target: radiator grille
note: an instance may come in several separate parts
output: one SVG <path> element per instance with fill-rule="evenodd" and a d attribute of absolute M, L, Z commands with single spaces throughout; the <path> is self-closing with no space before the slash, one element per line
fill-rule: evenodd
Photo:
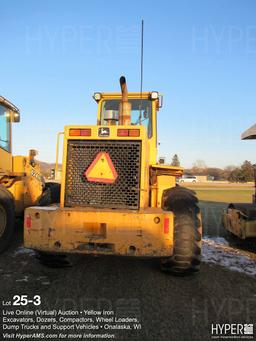
<path fill-rule="evenodd" d="M 68 140 L 68 147 L 66 179 L 65 200 L 65 206 L 78 206 L 110 208 L 119 208 L 138 209 L 140 196 L 140 177 L 141 141 L 111 141 L 83 140 Z M 112 184 L 88 182 L 84 174 L 91 164 L 99 152 L 106 152 L 109 154 L 113 164 L 118 174 L 116 181 Z"/>

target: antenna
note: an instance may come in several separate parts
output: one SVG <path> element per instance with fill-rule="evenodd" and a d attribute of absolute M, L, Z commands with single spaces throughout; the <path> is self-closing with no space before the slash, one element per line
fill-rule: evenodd
<path fill-rule="evenodd" d="M 140 96 L 141 100 L 140 105 L 140 111 L 139 122 L 141 125 L 142 113 L 142 99 L 143 81 L 143 69 L 144 45 L 144 21 L 142 18 L 141 25 L 141 60 L 140 77 Z"/>
<path fill-rule="evenodd" d="M 142 97 L 143 80 L 143 60 L 144 54 L 143 56 L 144 50 L 144 20 L 142 20 L 141 25 L 141 71 L 140 69 L 141 73 L 140 89 L 141 97 Z"/>

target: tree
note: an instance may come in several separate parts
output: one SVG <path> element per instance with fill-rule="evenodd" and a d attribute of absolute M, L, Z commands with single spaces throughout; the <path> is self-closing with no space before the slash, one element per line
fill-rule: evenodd
<path fill-rule="evenodd" d="M 236 168 L 232 171 L 231 172 L 228 177 L 228 181 L 233 182 L 245 182 L 240 168 Z"/>
<path fill-rule="evenodd" d="M 205 161 L 201 160 L 196 160 L 193 165 L 192 169 L 191 170 L 192 174 L 197 175 L 207 175 L 207 167 Z"/>
<path fill-rule="evenodd" d="M 250 161 L 248 161 L 246 160 L 241 166 L 236 168 L 232 171 L 231 172 L 228 178 L 229 181 L 234 182 L 250 182 L 254 180 L 254 168 Z"/>
<path fill-rule="evenodd" d="M 193 165 L 193 168 L 199 169 L 203 170 L 201 169 L 206 169 L 207 167 L 205 162 L 206 161 L 202 160 L 199 159 L 195 161 Z"/>
<path fill-rule="evenodd" d="M 250 182 L 254 180 L 254 168 L 250 161 L 247 161 L 247 160 L 242 164 L 241 169 L 243 176 L 246 182 Z"/>
<path fill-rule="evenodd" d="M 171 166 L 180 167 L 180 163 L 179 158 L 177 154 L 174 154 L 173 158 L 172 159 Z"/>

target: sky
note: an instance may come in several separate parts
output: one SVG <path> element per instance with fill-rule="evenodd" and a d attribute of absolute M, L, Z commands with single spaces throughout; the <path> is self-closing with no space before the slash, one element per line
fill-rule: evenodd
<path fill-rule="evenodd" d="M 119 91 L 119 77 L 125 74 L 129 91 L 140 91 L 140 21 L 144 18 L 144 91 L 156 90 L 164 95 L 163 107 L 158 115 L 159 156 L 165 156 L 168 163 L 174 154 L 178 154 L 183 167 L 191 167 L 196 160 L 204 160 L 208 167 L 224 167 L 228 165 L 239 165 L 245 160 L 256 162 L 255 141 L 240 141 L 241 133 L 256 122 L 256 2 L 252 0 L 242 0 L 146 1 L 125 1 L 49 0 L 0 0 L 0 39 L 1 43 L 0 64 L 0 94 L 10 100 L 20 108 L 22 119 L 20 124 L 15 124 L 13 131 L 13 154 L 26 155 L 31 148 L 38 150 L 40 161 L 55 162 L 56 135 L 67 124 L 95 124 L 97 107 L 91 96 L 95 91 L 104 92 Z"/>

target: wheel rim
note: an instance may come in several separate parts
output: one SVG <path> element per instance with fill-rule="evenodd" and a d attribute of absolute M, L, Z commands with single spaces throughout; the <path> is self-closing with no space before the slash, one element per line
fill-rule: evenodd
<path fill-rule="evenodd" d="M 0 203 L 0 237 L 2 236 L 6 228 L 7 221 L 7 217 L 6 212 L 3 206 Z"/>

